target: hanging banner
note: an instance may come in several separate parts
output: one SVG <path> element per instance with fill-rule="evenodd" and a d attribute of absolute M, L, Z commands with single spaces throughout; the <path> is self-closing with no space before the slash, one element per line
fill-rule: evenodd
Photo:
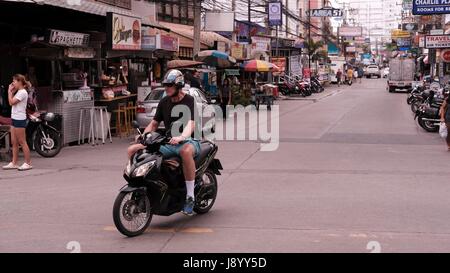
<path fill-rule="evenodd" d="M 282 74 L 284 74 L 286 69 L 286 58 L 282 57 L 278 58 L 272 58 L 272 63 L 276 65 L 280 68 L 279 72 L 275 73 L 273 73 L 277 75 Z"/>
<path fill-rule="evenodd" d="M 140 18 L 126 16 L 118 14 L 112 13 L 107 13 L 107 30 L 108 42 L 113 50 L 141 50 L 141 22 Z"/>
<path fill-rule="evenodd" d="M 269 52 L 271 49 L 271 38 L 261 37 L 252 37 L 252 41 L 251 48 L 252 54 L 258 52 Z"/>
<path fill-rule="evenodd" d="M 233 43 L 231 47 L 231 56 L 236 59 L 239 60 L 245 59 L 246 55 L 245 54 L 245 45 L 243 44 L 237 43 Z"/>
<path fill-rule="evenodd" d="M 347 26 L 343 26 L 338 28 L 338 34 L 339 36 L 352 37 L 362 36 L 362 27 Z"/>
<path fill-rule="evenodd" d="M 302 69 L 301 62 L 301 56 L 299 55 L 295 55 L 297 56 L 291 56 L 289 59 L 289 63 L 290 73 L 294 75 L 298 75 L 301 76 Z"/>
<path fill-rule="evenodd" d="M 450 14 L 450 0 L 414 0 L 413 3 L 413 7 L 412 11 L 413 15 L 424 15 L 445 14 Z"/>
<path fill-rule="evenodd" d="M 269 2 L 268 5 L 268 16 L 269 26 L 281 26 L 283 22 L 282 17 L 282 3 L 280 2 Z"/>

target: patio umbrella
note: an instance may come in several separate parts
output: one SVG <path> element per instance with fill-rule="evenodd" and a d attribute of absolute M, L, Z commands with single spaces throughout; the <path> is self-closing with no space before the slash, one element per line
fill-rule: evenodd
<path fill-rule="evenodd" d="M 250 61 L 244 62 L 241 67 L 242 68 L 247 72 L 276 72 L 280 70 L 278 66 L 275 65 L 275 64 L 260 60 L 252 60 Z"/>
<path fill-rule="evenodd" d="M 234 58 L 223 52 L 218 51 L 214 50 L 206 50 L 200 52 L 196 55 L 194 59 L 201 62 L 205 63 L 206 65 L 215 67 L 220 68 L 225 68 L 233 66 L 236 62 Z"/>
<path fill-rule="evenodd" d="M 182 68 L 184 68 L 196 66 L 204 64 L 203 62 L 194 61 L 188 60 L 172 60 L 167 63 L 169 69 Z"/>

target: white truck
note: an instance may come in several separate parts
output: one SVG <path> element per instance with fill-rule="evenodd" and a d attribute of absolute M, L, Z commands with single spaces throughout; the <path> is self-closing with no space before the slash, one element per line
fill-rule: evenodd
<path fill-rule="evenodd" d="M 415 70 L 415 63 L 413 59 L 405 58 L 396 58 L 390 60 L 389 65 L 389 74 L 387 83 L 389 83 L 387 87 L 389 92 L 394 92 L 398 89 L 405 89 L 411 91 L 413 86 Z"/>

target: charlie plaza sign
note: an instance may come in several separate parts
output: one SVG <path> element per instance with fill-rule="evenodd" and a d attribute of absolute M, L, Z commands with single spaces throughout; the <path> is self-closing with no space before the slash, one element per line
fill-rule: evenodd
<path fill-rule="evenodd" d="M 422 15 L 443 14 L 450 14 L 450 0 L 413 0 L 413 9 L 412 11 L 413 15 Z"/>

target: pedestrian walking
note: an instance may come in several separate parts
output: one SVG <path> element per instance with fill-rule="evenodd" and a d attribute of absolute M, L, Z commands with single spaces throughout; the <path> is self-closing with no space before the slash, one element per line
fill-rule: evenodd
<path fill-rule="evenodd" d="M 219 93 L 221 103 L 221 107 L 223 115 L 223 119 L 226 120 L 227 116 L 227 111 L 226 113 L 227 105 L 231 105 L 231 98 L 232 100 L 231 91 L 231 86 L 230 81 L 227 77 L 224 81 L 223 85 L 220 92 Z"/>
<path fill-rule="evenodd" d="M 336 72 L 337 83 L 339 87 L 340 87 L 342 79 L 342 75 L 343 77 L 341 69 L 338 69 L 337 74 Z"/>
<path fill-rule="evenodd" d="M 347 71 L 347 82 L 350 86 L 352 83 L 353 79 L 353 75 L 354 71 L 353 71 L 352 67 L 349 67 Z"/>
<path fill-rule="evenodd" d="M 353 78 L 355 81 L 356 82 L 358 78 L 358 71 L 356 68 L 353 73 Z"/>
<path fill-rule="evenodd" d="M 359 83 L 362 83 L 362 79 L 364 75 L 364 71 L 362 67 L 360 67 L 362 66 L 358 67 L 358 73 Z"/>
<path fill-rule="evenodd" d="M 22 74 L 17 74 L 13 76 L 13 80 L 8 89 L 8 101 L 12 108 L 11 113 L 12 124 L 11 133 L 11 140 L 13 148 L 12 151 L 13 153 L 12 162 L 2 168 L 5 170 L 15 170 L 24 171 L 32 169 L 30 151 L 26 138 L 27 116 L 26 110 L 27 112 L 28 93 L 26 89 L 31 86 L 31 85 Z M 19 167 L 18 162 L 19 146 L 21 147 L 25 158 L 25 163 Z"/>
<path fill-rule="evenodd" d="M 446 140 L 447 146 L 448 151 L 450 151 L 450 106 L 449 108 L 450 102 L 450 95 L 447 95 L 447 96 L 442 106 L 440 111 L 441 121 L 445 123 L 447 128 L 447 132 L 448 132 Z"/>

